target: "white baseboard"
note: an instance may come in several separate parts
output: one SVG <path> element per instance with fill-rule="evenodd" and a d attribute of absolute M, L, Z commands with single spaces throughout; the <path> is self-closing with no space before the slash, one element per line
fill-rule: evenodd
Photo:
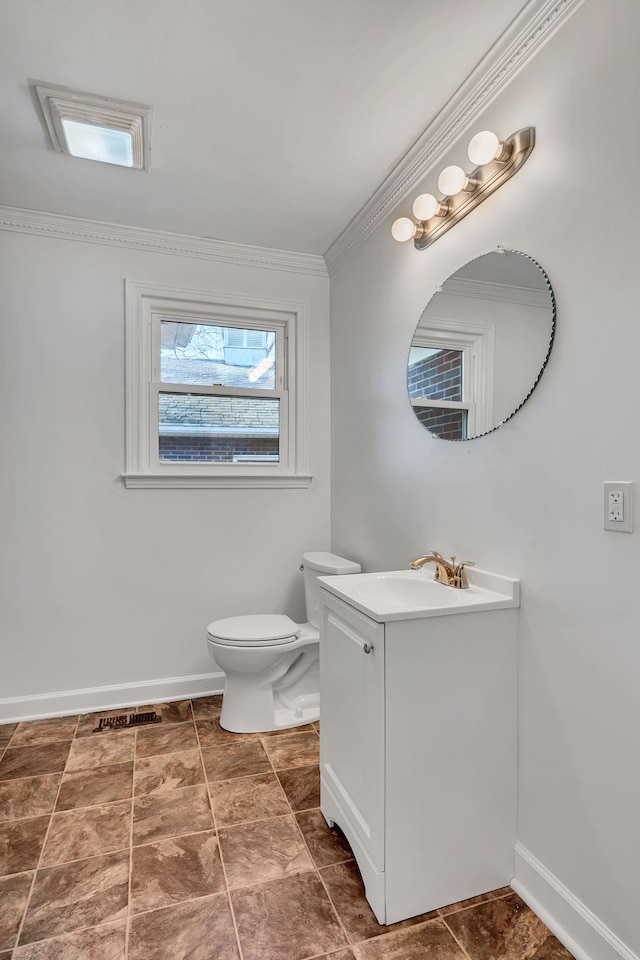
<path fill-rule="evenodd" d="M 637 954 L 626 945 L 553 874 L 532 854 L 518 842 L 515 848 L 515 878 L 510 885 L 573 955 L 578 960 L 640 960 Z"/>
<path fill-rule="evenodd" d="M 23 721 L 115 709 L 137 705 L 164 702 L 221 693 L 224 689 L 224 672 L 160 679 L 132 683 L 55 692 L 0 700 L 0 723 Z"/>

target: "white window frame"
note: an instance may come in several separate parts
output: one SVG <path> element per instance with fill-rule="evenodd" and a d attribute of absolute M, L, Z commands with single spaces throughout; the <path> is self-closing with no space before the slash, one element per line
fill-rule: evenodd
<path fill-rule="evenodd" d="M 296 301 L 283 301 L 237 295 L 215 294 L 127 281 L 125 285 L 126 315 L 126 463 L 123 478 L 127 488 L 154 487 L 307 487 L 311 481 L 308 463 L 308 304 Z M 279 462 L 210 462 L 160 461 L 158 447 L 158 394 L 187 392 L 211 394 L 211 388 L 194 385 L 162 383 L 160 379 L 160 324 L 163 319 L 182 319 L 187 322 L 279 331 L 280 351 L 277 360 L 278 381 L 274 390 L 216 387 L 216 395 L 278 398 L 280 402 Z"/>
<path fill-rule="evenodd" d="M 495 326 L 481 322 L 469 323 L 431 317 L 416 328 L 411 346 L 458 350 L 463 353 L 462 401 L 435 400 L 427 398 L 409 398 L 413 408 L 436 408 L 467 411 L 467 434 L 472 437 L 481 435 L 491 428 L 493 407 L 493 382 Z"/>

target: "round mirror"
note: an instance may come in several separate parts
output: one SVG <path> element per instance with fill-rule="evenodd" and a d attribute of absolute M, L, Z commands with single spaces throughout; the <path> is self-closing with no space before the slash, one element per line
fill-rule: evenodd
<path fill-rule="evenodd" d="M 555 301 L 548 277 L 538 263 L 528 256 L 516 251 L 498 250 L 471 261 L 451 276 L 429 301 L 417 325 L 410 348 L 407 375 L 409 399 L 416 417 L 424 427 L 442 439 L 456 440 L 472 439 L 492 431 L 512 417 L 533 392 L 547 363 L 555 331 Z"/>

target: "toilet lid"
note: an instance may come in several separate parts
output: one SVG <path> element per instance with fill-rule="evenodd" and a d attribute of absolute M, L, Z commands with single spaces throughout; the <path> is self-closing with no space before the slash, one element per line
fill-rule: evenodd
<path fill-rule="evenodd" d="M 227 643 L 243 643 L 252 644 L 282 642 L 295 639 L 300 633 L 300 627 L 286 615 L 246 615 L 217 620 L 208 625 L 207 632 L 212 638 L 219 639 Z"/>

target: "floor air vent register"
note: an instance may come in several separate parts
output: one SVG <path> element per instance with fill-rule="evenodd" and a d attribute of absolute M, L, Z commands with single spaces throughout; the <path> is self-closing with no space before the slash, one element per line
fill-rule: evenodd
<path fill-rule="evenodd" d="M 116 729 L 127 729 L 138 726 L 161 722 L 162 718 L 154 711 L 144 713 L 114 716 L 100 719 L 98 726 L 92 731 L 95 733 Z"/>

